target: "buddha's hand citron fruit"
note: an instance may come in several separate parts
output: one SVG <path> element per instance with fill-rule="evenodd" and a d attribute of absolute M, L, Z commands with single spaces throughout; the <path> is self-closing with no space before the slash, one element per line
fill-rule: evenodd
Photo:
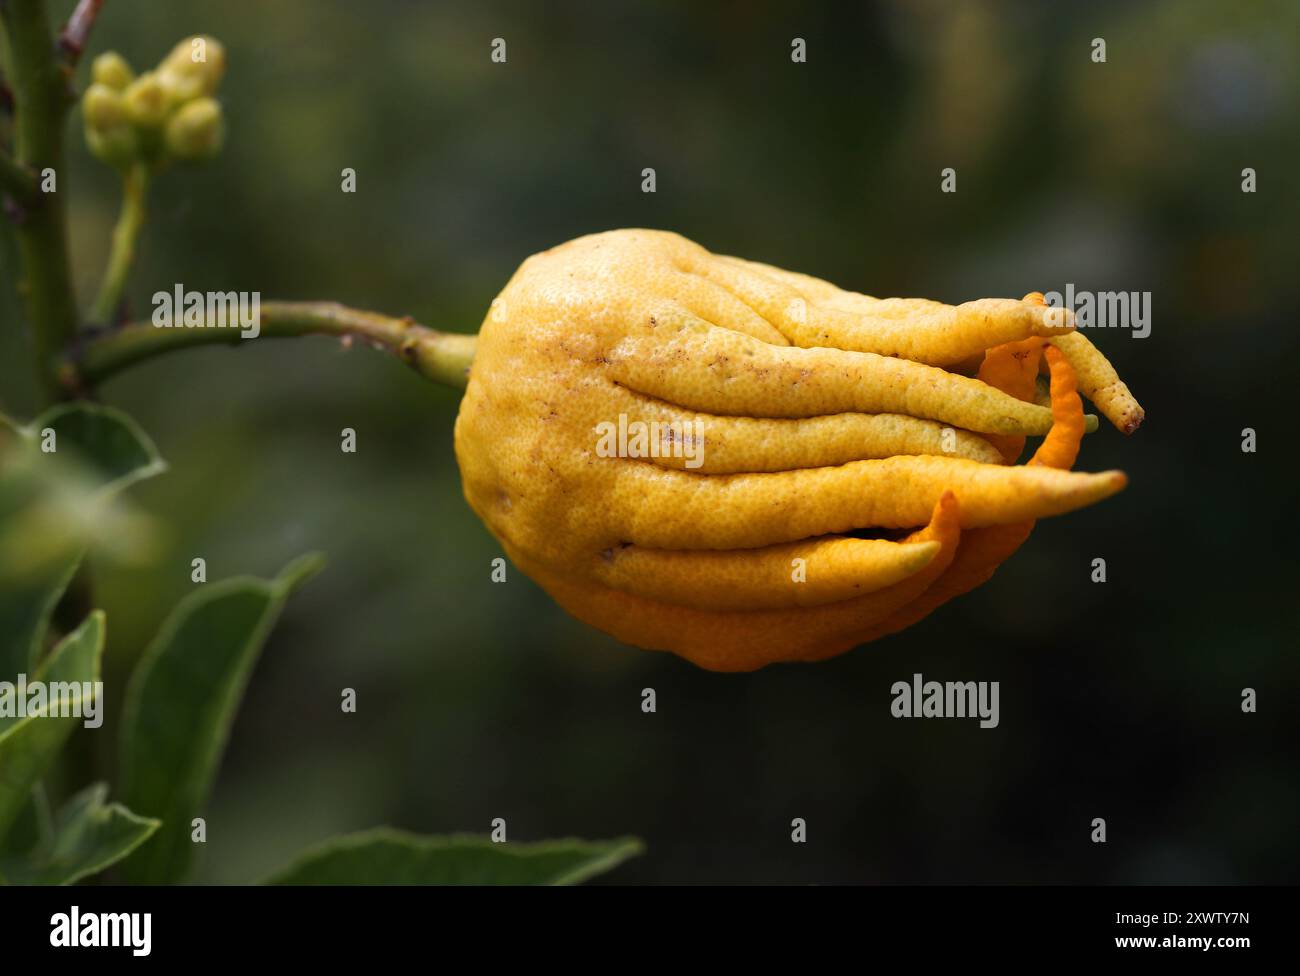
<path fill-rule="evenodd" d="M 717 670 L 750 670 L 776 661 L 824 659 L 892 629 L 950 570 L 967 530 L 1022 524 L 1099 501 L 1124 487 L 1123 473 L 1079 474 L 1046 463 L 1011 467 L 1003 456 L 1010 439 L 1047 434 L 1049 442 L 1082 435 L 1073 420 L 1062 429 L 1062 407 L 1034 403 L 1035 370 L 1025 366 L 1024 390 L 1008 390 L 947 369 L 995 347 L 1032 348 L 1072 337 L 1072 317 L 1033 300 L 985 299 L 954 306 L 914 299 L 876 299 L 843 291 L 817 279 L 709 252 L 674 233 L 623 229 L 580 238 L 527 259 L 488 310 L 456 426 L 455 443 L 466 498 L 515 563 L 575 616 L 636 646 L 672 651 Z"/>

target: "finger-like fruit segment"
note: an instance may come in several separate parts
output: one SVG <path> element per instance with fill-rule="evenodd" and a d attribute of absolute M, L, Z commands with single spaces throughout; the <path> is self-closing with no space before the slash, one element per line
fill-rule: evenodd
<path fill-rule="evenodd" d="M 843 290 L 832 283 L 814 276 L 788 270 L 764 263 L 727 255 L 714 255 L 718 261 L 765 275 L 783 283 L 810 299 L 820 302 L 832 302 L 841 296 L 854 294 Z"/>
<path fill-rule="evenodd" d="M 728 290 L 705 277 L 690 272 L 680 272 L 670 279 L 674 298 L 692 313 L 710 324 L 742 332 L 758 340 L 782 346 L 790 344 L 778 329 Z"/>
<path fill-rule="evenodd" d="M 1042 353 L 1043 341 L 1036 337 L 1017 342 L 1004 344 L 987 351 L 978 374 L 980 380 L 1023 401 L 1036 401 L 1036 394 L 1039 361 Z M 1014 463 L 1023 451 L 1025 439 L 1022 435 L 989 435 L 989 440 L 1000 452 L 1006 463 Z"/>
<path fill-rule="evenodd" d="M 1140 426 L 1144 418 L 1144 411 L 1106 357 L 1081 333 L 1055 337 L 1050 342 L 1063 353 L 1077 374 L 1079 390 L 1093 402 L 1101 413 L 1125 434 L 1130 434 Z"/>
<path fill-rule="evenodd" d="M 1057 349 L 1049 346 L 1045 353 L 1051 376 L 1051 395 L 1053 426 L 1028 463 L 1029 466 L 1038 466 L 1068 471 L 1075 463 L 1086 427 L 1086 420 L 1079 395 L 1076 374 L 1066 357 Z"/>
<path fill-rule="evenodd" d="M 804 417 L 849 412 L 902 414 L 939 421 L 974 431 L 1011 434 L 1045 434 L 1052 423 L 1049 409 L 1021 401 L 972 378 L 951 374 L 935 367 L 879 355 L 824 348 L 779 347 L 736 333 L 706 326 L 702 328 L 683 328 L 671 336 L 629 336 L 618 342 L 604 358 L 611 378 L 641 393 L 691 409 L 713 413 L 757 417 Z"/>
<path fill-rule="evenodd" d="M 961 502 L 962 528 L 972 528 L 1061 514 L 1098 501 L 1122 489 L 1127 481 L 1122 472 L 1075 473 L 1023 466 L 1008 467 L 955 459 L 920 456 L 854 462 L 837 467 L 755 474 L 707 476 L 658 468 L 647 463 L 624 464 L 600 508 L 607 528 L 617 541 L 668 549 L 718 549 L 751 548 L 871 527 L 903 528 L 924 524 L 945 489 L 953 490 Z M 671 522 L 661 517 L 671 511 Z"/>
<path fill-rule="evenodd" d="M 897 584 L 866 595 L 817 608 L 747 611 L 702 610 L 640 597 L 567 576 L 533 562 L 521 553 L 507 550 L 517 566 L 534 579 L 570 614 L 626 643 L 647 649 L 671 651 L 708 670 L 731 672 L 751 671 L 772 663 L 822 660 L 860 644 L 859 636 L 915 598 L 950 563 L 960 537 L 958 500 L 948 493 L 938 503 L 929 526 L 907 537 L 906 542 L 939 542 L 939 551 L 925 568 Z"/>
<path fill-rule="evenodd" d="M 648 549 L 636 546 L 615 547 L 595 559 L 592 576 L 596 581 L 625 592 L 683 606 L 717 610 L 752 610 L 821 606 L 880 590 L 916 573 L 932 560 L 941 546 L 936 542 L 903 543 L 886 540 L 831 537 L 761 548 L 724 551 Z"/>
<path fill-rule="evenodd" d="M 1013 299 L 982 299 L 953 306 L 929 300 L 897 298 L 879 299 L 836 289 L 832 294 L 815 285 L 808 294 L 788 277 L 782 279 L 735 261 L 701 260 L 695 270 L 733 292 L 778 329 L 792 344 L 803 347 L 827 347 L 892 356 L 935 365 L 951 365 L 992 346 L 1036 336 L 1063 335 L 1073 330 L 1073 314 L 1067 310 L 1042 306 Z"/>
<path fill-rule="evenodd" d="M 797 419 L 734 417 L 684 411 L 661 401 L 618 386 L 610 399 L 629 424 L 656 425 L 681 444 L 681 451 L 660 452 L 650 460 L 659 466 L 708 474 L 767 472 L 840 465 L 851 461 L 884 458 L 899 455 L 937 455 L 1001 464 L 1002 456 L 986 437 L 933 421 L 903 415 L 847 413 Z"/>
<path fill-rule="evenodd" d="M 905 629 L 923 618 L 948 601 L 981 585 L 991 577 L 999 566 L 1021 546 L 1033 530 L 1035 521 L 1028 520 L 1021 523 L 982 528 L 965 534 L 950 568 L 939 577 L 933 585 L 914 601 L 883 622 L 868 637 L 873 639 Z M 1030 460 L 1029 465 L 1068 469 L 1075 460 L 1086 426 L 1073 370 L 1063 356 L 1054 348 L 1048 348 L 1046 355 L 1050 370 L 1052 407 L 1056 424 Z"/>

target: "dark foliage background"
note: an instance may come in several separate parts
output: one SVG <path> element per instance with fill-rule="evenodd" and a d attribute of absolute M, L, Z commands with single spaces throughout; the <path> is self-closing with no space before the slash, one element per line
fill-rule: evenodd
<path fill-rule="evenodd" d="M 709 247 L 816 274 L 863 291 L 958 300 L 1064 288 L 1151 291 L 1155 324 L 1144 341 L 1117 330 L 1094 336 L 1148 409 L 1147 425 L 1128 440 L 1107 426 L 1086 441 L 1082 466 L 1128 470 L 1130 490 L 1097 508 L 1046 522 L 992 583 L 902 635 L 824 664 L 724 677 L 621 645 L 569 619 L 521 574 L 489 582 L 497 545 L 464 505 L 450 444 L 457 399 L 381 356 L 318 339 L 196 351 L 145 365 L 101 390 L 153 433 L 172 470 L 134 493 L 170 532 L 157 561 L 140 569 L 96 566 L 98 601 L 108 609 L 110 700 L 203 555 L 211 577 L 274 570 L 304 549 L 324 549 L 331 567 L 293 600 L 257 671 L 216 789 L 201 880 L 250 880 L 331 833 L 387 823 L 424 832 L 481 831 L 505 816 L 512 839 L 641 834 L 649 852 L 609 877 L 623 881 L 1285 881 L 1300 875 L 1295 550 L 1296 168 L 1300 139 L 1300 10 L 1292 1 L 1162 0 L 1141 3 L 905 2 L 805 7 L 754 3 L 422 3 L 393 0 L 112 0 L 93 42 L 151 66 L 185 33 L 209 31 L 228 45 L 228 145 L 218 163 L 161 178 L 131 295 L 141 311 L 156 288 L 259 290 L 267 298 L 330 298 L 468 332 L 526 255 L 584 232 L 635 225 L 675 229 Z M 891 719 L 889 686 L 912 676 L 1001 681 L 1001 727 Z M 80 293 L 92 293 L 117 205 L 112 175 L 88 156 L 77 134 L 69 180 Z M 25 348 L 5 329 L 0 368 L 3 408 L 23 414 L 32 404 Z M 359 714 L 339 713 L 341 688 L 357 688 Z M 939 171 L 957 168 L 958 194 L 939 193 Z M 1089 842 L 1091 818 L 1107 818 L 1109 843 Z M 358 430 L 359 453 L 339 453 L 343 426 Z M 1258 689 L 1259 714 L 1241 714 L 1242 688 Z M 791 818 L 807 818 L 808 844 L 790 843 Z M 359 193 L 339 192 L 341 168 L 357 169 Z M 489 62 L 491 38 L 507 39 L 508 63 Z M 790 63 L 791 38 L 807 39 L 808 63 Z M 1258 454 L 1241 453 L 1242 427 L 1258 430 Z M 1090 561 L 1105 557 L 1110 581 L 1090 583 Z M 642 688 L 657 689 L 658 714 L 640 712 Z M 658 170 L 658 193 L 639 191 L 645 166 Z M 1245 166 L 1258 170 L 1259 192 L 1240 192 Z M 1092 38 L 1106 38 L 1108 63 L 1090 61 Z"/>

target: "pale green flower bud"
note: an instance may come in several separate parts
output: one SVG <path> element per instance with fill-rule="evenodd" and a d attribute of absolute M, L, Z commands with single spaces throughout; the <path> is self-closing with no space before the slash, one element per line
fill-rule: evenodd
<path fill-rule="evenodd" d="M 125 105 L 122 94 L 117 90 L 104 83 L 94 83 L 83 94 L 82 107 L 83 116 L 88 128 L 103 132 L 123 125 L 127 120 Z"/>
<path fill-rule="evenodd" d="M 135 75 L 128 63 L 122 56 L 115 52 L 110 51 L 102 54 L 95 58 L 92 68 L 92 79 L 95 83 L 104 85 L 119 91 L 123 90 L 134 80 Z"/>
<path fill-rule="evenodd" d="M 92 128 L 88 123 L 85 130 L 87 146 L 92 155 L 104 162 L 117 167 L 125 167 L 137 158 L 139 151 L 138 137 L 134 129 L 126 123 L 103 129 Z"/>
<path fill-rule="evenodd" d="M 208 94 L 205 88 L 203 75 L 191 73 L 187 74 L 176 72 L 170 66 L 164 65 L 157 70 L 157 76 L 166 93 L 168 105 L 172 108 Z"/>
<path fill-rule="evenodd" d="M 171 76 L 172 83 L 183 101 L 203 95 L 210 95 L 215 93 L 224 74 L 226 57 L 223 45 L 214 38 L 204 35 L 187 38 L 178 43 L 159 66 L 159 71 Z"/>
<path fill-rule="evenodd" d="M 149 72 L 142 75 L 129 85 L 124 94 L 126 111 L 128 117 L 134 124 L 143 128 L 155 128 L 161 126 L 166 117 L 169 106 L 167 92 L 155 73 Z"/>
<path fill-rule="evenodd" d="M 183 105 L 168 122 L 165 133 L 165 142 L 168 153 L 175 158 L 186 160 L 204 159 L 213 156 L 221 149 L 224 133 L 224 126 L 221 106 L 210 97 L 202 97 Z"/>

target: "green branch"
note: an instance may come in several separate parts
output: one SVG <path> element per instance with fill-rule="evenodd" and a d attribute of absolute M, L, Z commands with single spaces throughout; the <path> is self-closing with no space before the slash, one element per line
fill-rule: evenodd
<path fill-rule="evenodd" d="M 8 154 L 0 150 L 0 190 L 17 203 L 27 205 L 36 197 L 38 182 L 35 173 L 12 159 Z"/>
<path fill-rule="evenodd" d="M 103 280 L 91 313 L 92 321 L 104 324 L 116 322 L 115 313 L 134 259 L 137 241 L 145 220 L 149 173 L 147 165 L 137 162 L 123 172 L 123 199 L 121 212 L 113 232 L 110 253 Z"/>
<path fill-rule="evenodd" d="M 104 0 L 80 0 L 59 34 L 59 46 L 66 61 L 74 67 L 84 51 L 88 38 L 98 16 Z"/>
<path fill-rule="evenodd" d="M 36 175 L 49 168 L 55 174 L 57 192 L 35 194 L 19 216 L 16 228 L 23 274 L 22 288 L 33 338 L 36 368 L 49 397 L 56 398 L 61 392 L 54 366 L 55 359 L 76 333 L 78 317 L 70 269 L 63 199 L 68 191 L 62 137 L 66 112 L 71 102 L 69 65 L 58 55 L 43 0 L 3 0 L 0 9 L 15 104 L 15 164 Z"/>
<path fill-rule="evenodd" d="M 205 317 L 204 326 L 180 326 L 181 309 L 175 309 L 175 324 L 166 328 L 143 322 L 85 335 L 59 364 L 58 371 L 65 390 L 79 393 L 133 365 L 171 351 L 212 344 L 245 345 L 267 338 L 325 335 L 364 341 L 396 355 L 429 380 L 464 389 L 477 342 L 477 335 L 443 333 L 418 324 L 408 317 L 396 318 L 327 302 L 262 302 L 257 337 L 243 338 L 238 321 L 226 321 L 224 316 Z"/>

